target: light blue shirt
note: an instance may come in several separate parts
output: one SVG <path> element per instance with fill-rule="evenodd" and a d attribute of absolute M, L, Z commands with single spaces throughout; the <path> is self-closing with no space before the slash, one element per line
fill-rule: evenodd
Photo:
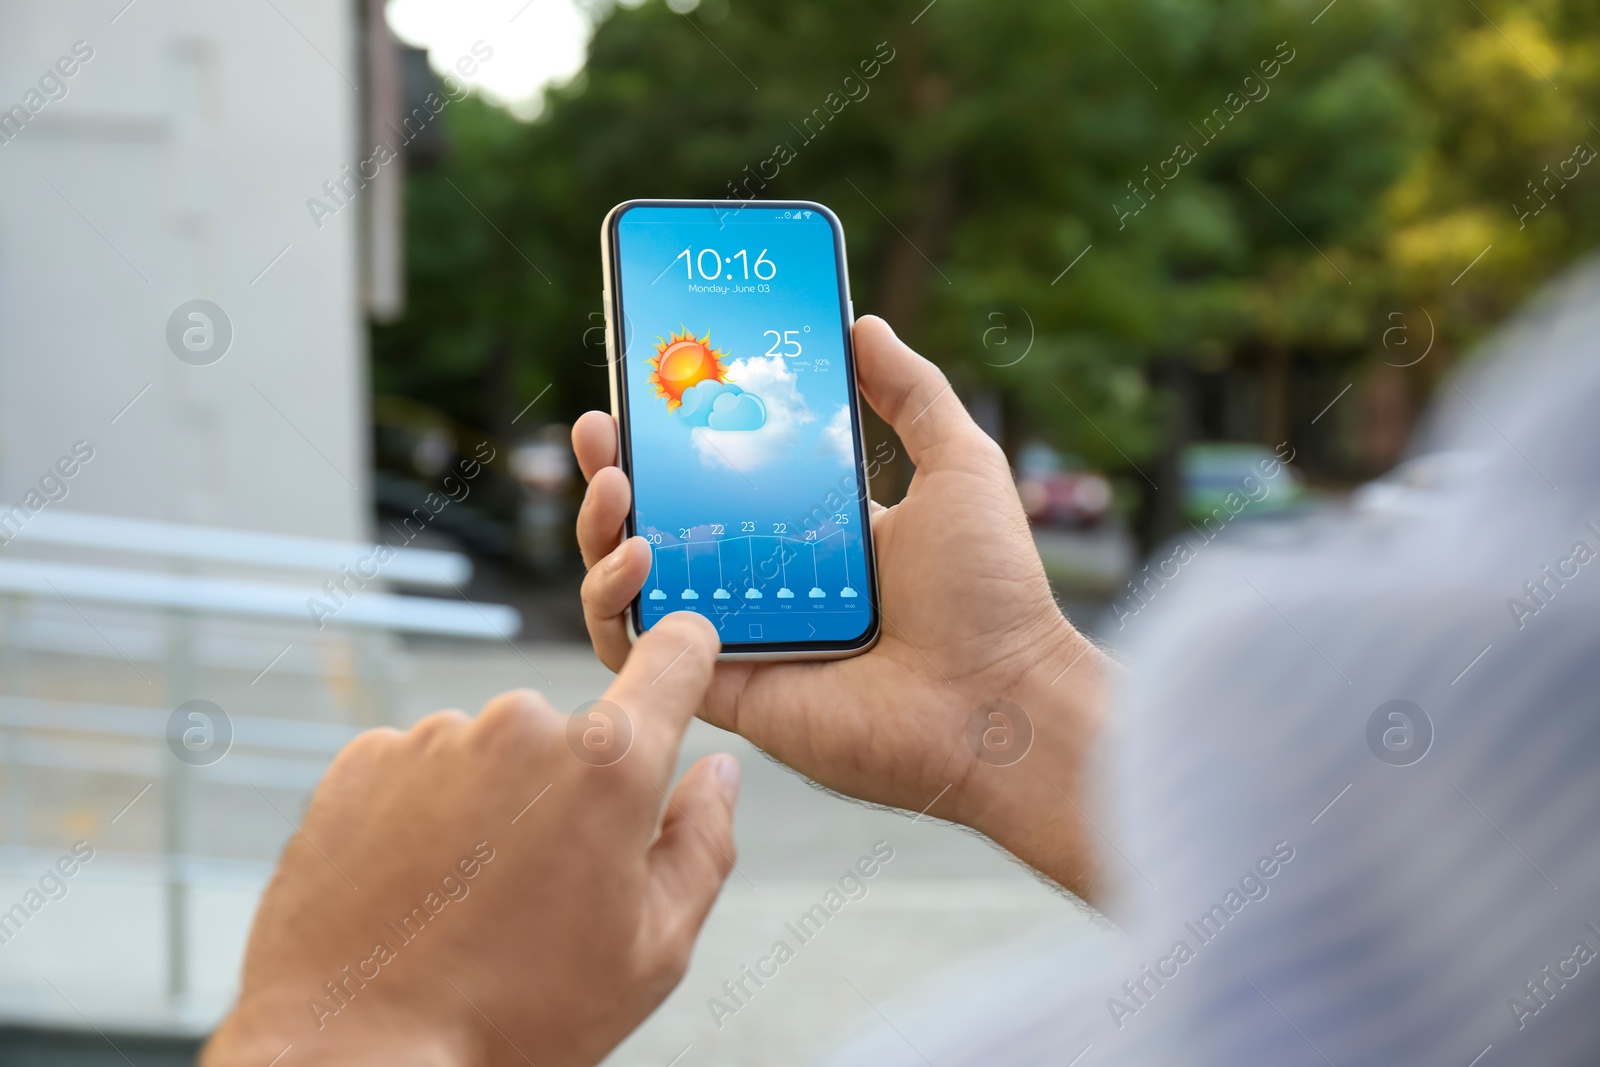
<path fill-rule="evenodd" d="M 1594 1067 L 1600 1057 L 1600 550 L 1600 270 L 1591 264 L 1551 289 L 1460 375 L 1445 383 L 1407 463 L 1344 510 L 1286 522 L 1236 523 L 1141 611 L 1126 651 L 1136 675 L 1116 702 L 1107 746 L 1116 828 L 1102 825 L 1127 858 L 1106 854 L 1129 915 L 1122 931 L 1048 936 L 955 978 L 939 996 L 886 1008 L 906 1037 L 878 1029 L 827 1061 L 832 1065 L 1007 1065 L 1400 1065 Z"/>

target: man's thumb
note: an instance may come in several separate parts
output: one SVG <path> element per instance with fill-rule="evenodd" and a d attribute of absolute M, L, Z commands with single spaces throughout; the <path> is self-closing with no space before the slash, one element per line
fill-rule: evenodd
<path fill-rule="evenodd" d="M 944 452 L 960 455 L 978 440 L 988 441 L 954 392 L 942 370 L 904 344 L 883 319 L 869 315 L 857 319 L 853 331 L 858 383 L 869 404 L 889 423 L 904 444 L 911 462 L 921 468 Z"/>

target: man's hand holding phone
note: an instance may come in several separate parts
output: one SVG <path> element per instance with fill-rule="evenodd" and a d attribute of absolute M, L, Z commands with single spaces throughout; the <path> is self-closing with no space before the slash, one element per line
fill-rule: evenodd
<path fill-rule="evenodd" d="M 902 343 L 883 320 L 868 315 L 855 322 L 853 333 L 859 386 L 867 401 L 895 429 L 917 469 L 905 500 L 873 514 L 881 600 L 882 638 L 873 650 L 856 658 L 824 662 L 719 663 L 702 714 L 708 722 L 739 734 L 801 773 L 841 793 L 970 825 L 1087 900 L 1099 895 L 1100 881 L 1084 814 L 1089 753 L 1098 733 L 1110 662 L 1067 622 L 1055 605 L 1003 452 L 971 419 L 940 370 Z M 628 478 L 617 466 L 617 425 L 607 413 L 589 412 L 573 427 L 575 454 L 590 485 L 578 519 L 578 535 L 588 573 L 582 591 L 587 626 L 600 660 L 617 670 L 630 655 L 625 615 L 650 573 L 652 553 L 642 537 L 621 540 L 632 498 Z M 1022 708 L 1033 724 L 1033 751 L 1014 765 L 998 766 L 981 759 L 966 740 L 985 703 L 1004 699 Z"/>

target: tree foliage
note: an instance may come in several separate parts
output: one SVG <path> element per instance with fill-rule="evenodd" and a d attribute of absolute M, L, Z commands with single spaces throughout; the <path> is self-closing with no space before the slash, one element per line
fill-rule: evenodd
<path fill-rule="evenodd" d="M 1536 285 L 1596 242 L 1600 165 L 1547 183 L 1581 141 L 1600 146 L 1600 10 L 1571 0 L 1433 6 L 1381 0 L 1054 0 L 851 3 L 840 0 L 706 0 L 688 16 L 654 0 L 603 14 L 585 71 L 526 125 L 473 98 L 446 113 L 452 149 L 443 163 L 409 181 L 409 309 L 403 321 L 374 331 L 377 388 L 416 398 L 493 433 L 538 394 L 543 419 L 606 404 L 597 226 L 613 203 L 634 197 L 800 197 L 830 204 L 846 224 L 856 310 L 884 314 L 903 337 L 946 368 L 961 389 L 1000 393 L 1019 424 L 1116 471 L 1160 451 L 1166 423 L 1149 368 L 1164 362 L 1215 369 L 1262 353 L 1359 372 L 1384 355 L 1379 340 L 1392 312 L 1425 308 L 1439 333 L 1438 353 L 1412 372 L 1424 386 Z M 1515 202 L 1542 208 L 1519 220 Z"/>

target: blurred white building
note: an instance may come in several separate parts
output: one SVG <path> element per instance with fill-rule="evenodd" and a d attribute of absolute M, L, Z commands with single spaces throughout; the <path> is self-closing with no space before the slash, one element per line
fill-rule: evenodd
<path fill-rule="evenodd" d="M 361 146 L 399 113 L 398 62 L 377 0 L 334 4 L 303 0 L 219 4 L 187 0 L 0 0 L 0 513 L 21 502 L 79 440 L 94 456 L 65 484 L 64 508 L 137 517 L 352 539 L 367 536 L 369 488 L 364 315 L 393 313 L 399 303 L 400 160 L 394 161 L 332 217 L 314 218 L 306 203 L 370 153 Z M 197 298 L 221 307 L 225 322 L 178 317 L 199 353 L 186 363 L 169 346 L 168 325 L 176 309 Z M 39 495 L 61 495 L 50 481 Z"/>
<path fill-rule="evenodd" d="M 97 858 L 65 896 L 0 945 L 0 1062 L 22 1054 L 5 1024 L 197 1034 L 212 1025 L 232 996 L 244 934 L 263 879 L 288 829 L 274 803 L 295 814 L 338 743 L 385 712 L 375 693 L 391 672 L 384 632 L 245 618 L 248 597 L 197 608 L 160 599 L 238 569 L 174 545 L 95 544 L 90 555 L 11 540 L 67 511 L 360 542 L 372 537 L 366 319 L 396 315 L 401 300 L 401 159 L 390 160 L 358 186 L 348 175 L 401 120 L 400 48 L 385 26 L 382 1 L 0 0 L 0 570 L 0 912 L 12 906 L 72 839 L 92 840 Z M 187 768 L 163 730 L 175 705 L 205 696 L 279 752 Z M 26 577 L 84 563 L 134 568 L 116 575 L 149 590 L 118 606 L 101 588 L 27 589 Z M 324 561 L 295 579 L 311 589 L 337 566 Z M 376 590 L 359 607 L 381 606 Z"/>

